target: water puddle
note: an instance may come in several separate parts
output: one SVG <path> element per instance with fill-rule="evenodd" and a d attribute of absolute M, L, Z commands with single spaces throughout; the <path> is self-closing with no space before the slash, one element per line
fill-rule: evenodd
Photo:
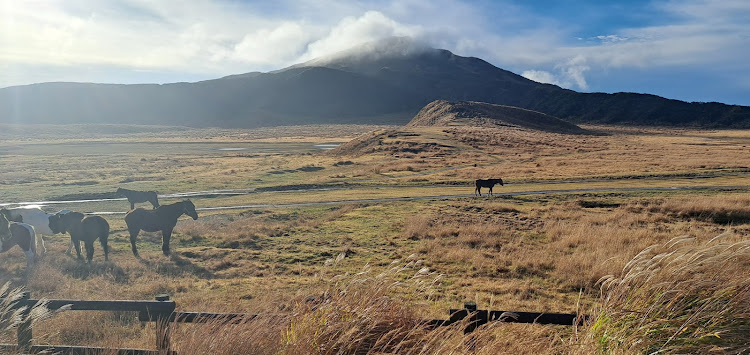
<path fill-rule="evenodd" d="M 322 144 L 316 144 L 315 147 L 322 150 L 331 150 L 341 145 L 341 143 L 324 143 Z"/>

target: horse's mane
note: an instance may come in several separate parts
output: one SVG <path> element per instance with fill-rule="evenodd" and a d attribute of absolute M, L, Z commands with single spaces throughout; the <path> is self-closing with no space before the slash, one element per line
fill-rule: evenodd
<path fill-rule="evenodd" d="M 13 218 L 9 209 L 5 208 L 0 208 L 0 214 L 6 217 L 6 219 L 10 222 L 23 222 L 23 220 L 22 216 L 19 215 L 17 218 Z"/>

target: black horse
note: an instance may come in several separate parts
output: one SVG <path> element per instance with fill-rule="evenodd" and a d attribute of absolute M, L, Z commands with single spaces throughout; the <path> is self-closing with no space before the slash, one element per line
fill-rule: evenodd
<path fill-rule="evenodd" d="M 142 208 L 138 208 L 130 211 L 126 214 L 125 219 L 130 235 L 130 240 L 133 254 L 137 257 L 139 256 L 135 243 L 138 235 L 141 230 L 151 232 L 162 231 L 162 248 L 163 254 L 168 256 L 170 252 L 169 246 L 171 235 L 179 217 L 183 214 L 190 216 L 193 220 L 197 220 L 198 216 L 193 203 L 189 200 L 183 201 L 161 206 L 153 210 L 147 210 Z"/>
<path fill-rule="evenodd" d="M 154 209 L 159 207 L 158 197 L 156 192 L 152 191 L 140 191 L 130 190 L 122 188 L 118 188 L 116 192 L 117 194 L 124 195 L 130 203 L 131 206 L 130 209 L 134 209 L 135 203 L 150 202 Z"/>
<path fill-rule="evenodd" d="M 79 212 L 68 212 L 66 213 L 59 213 L 49 217 L 49 226 L 53 233 L 69 233 L 71 237 L 71 241 L 76 250 L 78 259 L 82 259 L 81 252 L 80 241 L 84 241 L 88 262 L 92 262 L 94 251 L 94 241 L 98 238 L 104 252 L 105 260 L 108 260 L 108 253 L 109 251 L 107 242 L 110 228 L 108 222 L 100 216 L 93 215 L 87 216 Z"/>
<path fill-rule="evenodd" d="M 484 187 L 489 188 L 489 195 L 493 195 L 493 189 L 494 185 L 499 184 L 502 186 L 504 186 L 503 180 L 499 178 L 497 179 L 477 179 L 475 182 L 475 195 L 478 194 L 481 196 L 481 188 Z"/>

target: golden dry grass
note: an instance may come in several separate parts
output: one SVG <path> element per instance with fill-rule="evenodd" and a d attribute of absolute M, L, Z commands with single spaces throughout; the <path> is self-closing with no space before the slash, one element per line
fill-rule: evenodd
<path fill-rule="evenodd" d="M 181 353 L 248 352 L 248 344 L 258 344 L 263 353 L 353 353 L 357 352 L 440 353 L 494 353 L 499 348 L 521 353 L 588 353 L 603 350 L 601 333 L 587 329 L 495 324 L 465 337 L 460 326 L 429 333 L 413 326 L 416 319 L 447 318 L 447 310 L 472 299 L 480 308 L 560 312 L 619 312 L 614 302 L 603 308 L 598 280 L 607 275 L 620 275 L 628 262 L 646 248 L 686 234 L 702 245 L 723 232 L 726 243 L 744 243 L 750 235 L 750 199 L 745 188 L 726 191 L 714 188 L 703 191 L 569 193 L 361 203 L 201 212 L 198 221 L 180 220 L 172 240 L 173 257 L 161 257 L 159 233 L 142 233 L 137 242 L 144 260 L 132 258 L 122 216 L 110 215 L 112 262 L 102 262 L 99 247 L 90 266 L 63 255 L 68 240 L 60 236 L 48 238 L 49 255 L 26 278 L 24 256 L 17 248 L 0 255 L 0 281 L 26 285 L 34 297 L 94 299 L 152 299 L 158 293 L 169 293 L 181 310 L 281 314 L 240 325 L 181 325 L 174 329 Z M 260 188 L 263 192 L 241 196 L 212 196 L 192 198 L 198 207 L 261 203 L 289 203 L 413 195 L 472 194 L 471 181 L 478 177 L 500 177 L 511 183 L 495 191 L 609 187 L 745 185 L 750 159 L 743 149 L 750 139 L 748 131 L 700 131 L 585 127 L 611 134 L 603 136 L 571 136 L 507 129 L 453 129 L 397 129 L 366 142 L 373 150 L 363 155 L 354 150 L 344 155 L 311 153 L 310 143 L 340 141 L 334 133 L 305 136 L 304 129 L 293 129 L 277 140 L 272 132 L 190 132 L 196 136 L 164 135 L 164 151 L 118 150 L 114 145 L 85 157 L 49 154 L 49 146 L 20 144 L 23 151 L 0 156 L 2 164 L 17 164 L 25 169 L 0 172 L 0 196 L 15 201 L 108 193 L 121 184 L 167 192 L 208 190 L 218 188 Z M 34 340 L 41 343 L 152 348 L 155 342 L 153 325 L 138 323 L 132 313 L 69 312 L 38 324 Z M 262 143 L 265 148 L 284 145 L 291 150 L 260 153 L 216 153 L 215 146 L 191 145 L 197 141 Z M 123 200 L 95 204 L 55 205 L 77 209 L 123 211 L 127 206 Z M 634 347 L 608 342 L 606 348 L 616 352 L 642 351 Z M 145 140 L 136 135 L 109 138 L 126 144 Z M 65 143 L 87 148 L 86 138 L 66 138 Z M 342 188 L 338 190 L 292 191 L 304 186 Z M 425 267 L 431 278 L 412 276 Z M 638 339 L 638 333 L 619 335 L 618 339 Z M 390 270 L 393 266 L 411 265 L 399 273 Z M 430 287 L 414 286 L 429 278 Z M 726 277 L 741 275 L 737 268 Z M 733 278 L 740 286 L 746 279 Z"/>
<path fill-rule="evenodd" d="M 245 354 L 383 354 L 387 353 L 410 354 L 462 353 L 495 354 L 499 349 L 534 350 L 547 354 L 555 346 L 566 346 L 551 327 L 489 325 L 469 334 L 463 334 L 468 323 L 462 322 L 433 331 L 424 325 L 425 318 L 414 312 L 410 301 L 393 296 L 408 290 L 410 294 L 428 296 L 435 283 L 435 275 L 425 271 L 413 262 L 405 264 L 394 263 L 384 270 L 367 269 L 355 274 L 336 277 L 323 289 L 315 294 L 297 298 L 290 301 L 283 314 L 267 315 L 237 324 L 227 325 L 220 321 L 212 322 L 206 325 L 181 325 L 176 327 L 173 336 L 182 340 L 174 346 L 178 352 L 186 353 Z"/>
<path fill-rule="evenodd" d="M 697 243 L 695 238 L 685 237 L 675 238 L 664 244 L 645 249 L 632 259 L 617 276 L 612 275 L 603 279 L 603 297 L 597 317 L 592 323 L 590 335 L 598 345 L 600 351 L 618 353 L 745 353 L 750 351 L 750 284 L 747 276 L 750 269 L 750 241 L 730 242 L 723 240 L 726 235 L 722 234 L 705 243 Z"/>

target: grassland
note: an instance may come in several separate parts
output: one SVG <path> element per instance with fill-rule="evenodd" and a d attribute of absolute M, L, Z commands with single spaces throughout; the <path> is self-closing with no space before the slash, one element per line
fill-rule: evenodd
<path fill-rule="evenodd" d="M 565 135 L 507 128 L 419 128 L 359 126 L 294 127 L 259 130 L 197 130 L 169 127 L 98 126 L 83 131 L 46 125 L 32 132 L 16 126 L 0 140 L 0 164 L 7 168 L 0 171 L 0 203 L 47 201 L 43 207 L 51 212 L 61 208 L 104 213 L 111 226 L 109 263 L 98 248 L 90 266 L 64 254 L 68 240 L 61 236 L 47 237 L 48 254 L 27 276 L 24 255 L 17 249 L 0 255 L 0 281 L 25 286 L 35 297 L 87 299 L 152 299 L 158 293 L 169 293 L 182 310 L 296 314 L 300 316 L 264 323 L 261 328 L 234 329 L 272 352 L 293 353 L 336 351 L 349 352 L 343 343 L 367 346 L 361 340 L 379 332 L 378 320 L 409 330 L 410 319 L 447 317 L 447 309 L 459 307 L 465 301 L 477 301 L 479 308 L 605 314 L 614 321 L 599 321 L 597 331 L 541 326 L 495 326 L 479 333 L 474 348 L 467 348 L 460 328 L 430 335 L 412 331 L 388 333 L 404 348 L 379 348 L 406 353 L 420 353 L 406 344 L 431 344 L 426 353 L 465 352 L 491 353 L 499 346 L 526 352 L 567 353 L 651 351 L 659 346 L 638 347 L 637 334 L 624 334 L 621 330 L 632 327 L 615 312 L 602 312 L 604 292 L 597 281 L 609 275 L 614 281 L 642 250 L 686 235 L 698 251 L 717 236 L 729 246 L 750 241 L 750 163 L 748 131 L 709 131 L 585 126 L 598 135 Z M 68 313 L 43 322 L 35 331 L 38 343 L 149 347 L 154 343 L 153 329 L 145 328 L 129 313 Z M 137 242 L 143 259 L 132 257 L 122 215 L 130 206 L 113 194 L 117 187 L 159 191 L 165 204 L 182 197 L 169 195 L 190 192 L 201 218 L 180 220 L 172 238 L 172 257 L 161 257 L 159 233 L 143 233 Z M 735 301 L 748 301 L 748 252 L 743 248 L 715 273 L 736 283 Z M 177 351 L 200 353 L 212 329 L 183 325 Z M 496 196 L 473 197 L 473 179 L 502 176 L 507 185 L 495 187 Z M 748 329 L 747 311 L 739 324 L 731 324 L 732 329 Z M 352 320 L 367 325 L 346 336 Z M 322 150 L 319 145 L 347 143 L 332 151 Z M 226 351 L 240 345 L 223 338 Z M 319 334 L 320 324 L 328 324 L 329 333 Z"/>

